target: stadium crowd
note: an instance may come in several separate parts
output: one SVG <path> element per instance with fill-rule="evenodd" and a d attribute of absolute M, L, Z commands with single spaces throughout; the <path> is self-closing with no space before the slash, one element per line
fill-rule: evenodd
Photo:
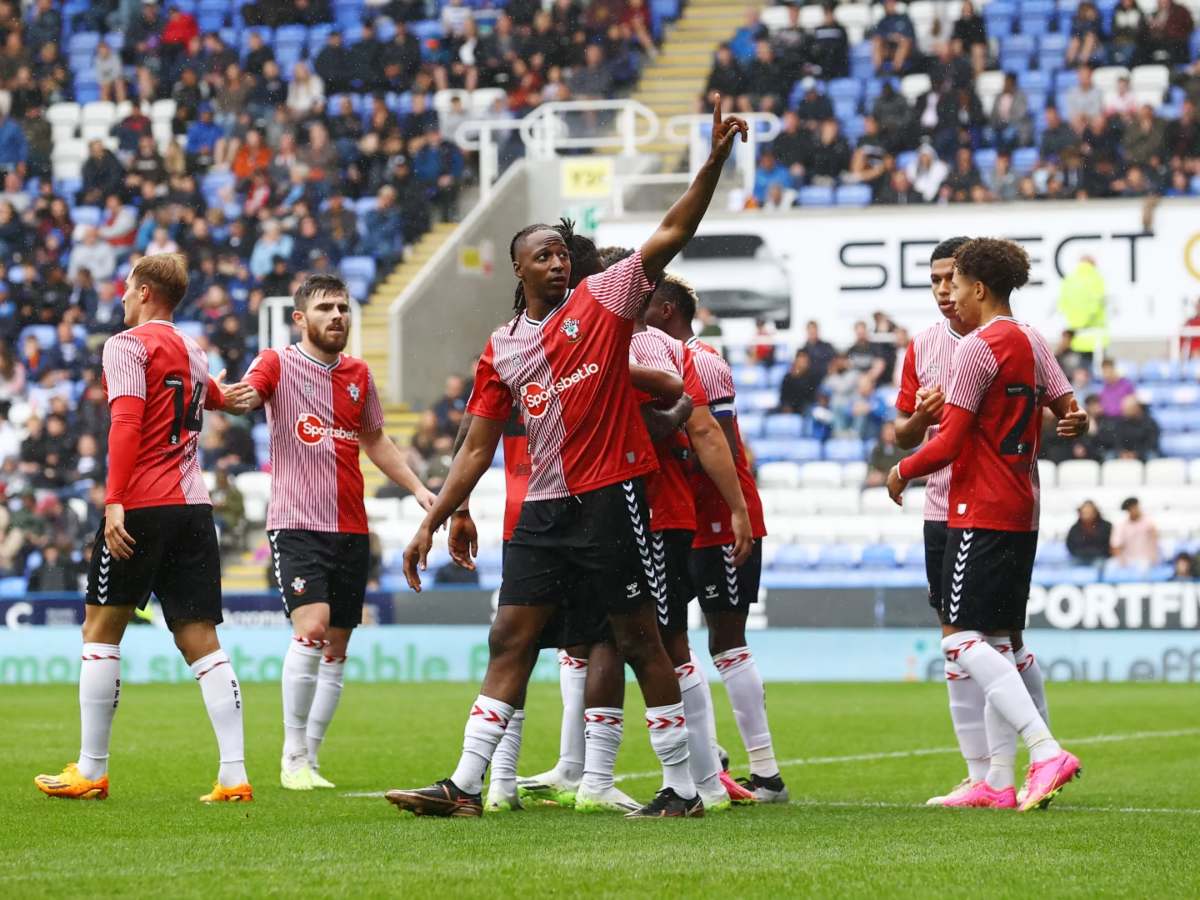
<path fill-rule="evenodd" d="M 858 4 L 775 7 L 749 13 L 747 24 L 717 50 L 700 106 L 707 108 L 715 91 L 740 111 L 774 111 L 783 117 L 783 131 L 761 149 L 754 191 L 733 201 L 748 208 L 779 209 L 797 205 L 917 204 L 1110 197 L 1181 196 L 1200 193 L 1200 32 L 1189 9 L 1174 0 L 1161 0 L 1149 14 L 1133 0 L 1096 4 L 995 0 L 977 10 L 972 0 L 953 5 L 917 0 L 909 6 L 886 0 L 880 13 Z M 853 44 L 850 31 L 864 35 Z"/>

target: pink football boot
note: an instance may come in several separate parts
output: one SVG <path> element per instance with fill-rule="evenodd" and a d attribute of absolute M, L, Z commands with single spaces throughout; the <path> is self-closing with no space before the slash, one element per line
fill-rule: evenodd
<path fill-rule="evenodd" d="M 1019 808 L 1022 812 L 1037 808 L 1045 809 L 1058 793 L 1072 780 L 1081 776 L 1081 764 L 1077 757 L 1065 750 L 1050 759 L 1029 766 L 1024 787 L 1022 791 L 1023 798 Z"/>
<path fill-rule="evenodd" d="M 740 805 L 749 805 L 758 801 L 754 794 L 736 782 L 730 775 L 728 771 L 722 771 L 719 773 L 721 784 L 725 789 L 732 803 Z"/>
<path fill-rule="evenodd" d="M 950 808 L 976 808 L 1015 809 L 1017 805 L 1016 793 L 1013 785 L 1003 789 L 995 789 L 991 787 L 984 781 L 972 783 L 966 791 L 956 792 L 948 797 L 941 805 Z"/>

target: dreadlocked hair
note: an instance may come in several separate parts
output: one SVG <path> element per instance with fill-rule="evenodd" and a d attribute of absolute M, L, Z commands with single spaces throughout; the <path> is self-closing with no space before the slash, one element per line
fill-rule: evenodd
<path fill-rule="evenodd" d="M 535 223 L 524 228 L 517 232 L 510 241 L 510 261 L 515 263 L 517 258 L 516 253 L 518 244 L 526 237 L 535 232 L 543 230 L 556 230 L 551 226 L 541 223 Z M 524 311 L 527 305 L 522 282 L 518 280 L 514 293 L 513 312 L 518 315 Z M 515 329 L 517 317 L 514 316 L 512 329 Z"/>
<path fill-rule="evenodd" d="M 595 244 L 591 239 L 574 231 L 575 221 L 562 217 L 559 225 L 555 226 L 567 247 L 571 258 L 571 275 L 568 282 L 568 287 L 573 289 L 585 279 L 604 270 L 603 265 Z"/>
<path fill-rule="evenodd" d="M 1022 287 L 1028 282 L 1030 270 L 1030 260 L 1026 251 L 1013 241 L 991 238 L 980 238 L 969 241 L 956 250 L 954 256 L 956 268 L 969 278 L 983 283 L 998 298 L 1007 300 L 1013 291 Z"/>
<path fill-rule="evenodd" d="M 604 267 L 606 269 L 634 254 L 634 250 L 630 248 L 611 246 L 607 246 L 602 248 L 598 251 Z"/>

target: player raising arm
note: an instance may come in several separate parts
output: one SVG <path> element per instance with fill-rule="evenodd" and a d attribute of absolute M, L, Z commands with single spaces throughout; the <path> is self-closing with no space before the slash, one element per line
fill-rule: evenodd
<path fill-rule="evenodd" d="M 107 769 L 112 725 L 120 696 L 120 642 L 134 611 L 155 594 L 176 644 L 198 682 L 218 744 L 221 762 L 214 790 L 199 799 L 206 802 L 253 800 L 244 764 L 243 716 L 240 687 L 227 654 L 221 649 L 214 626 L 222 621 L 221 560 L 211 504 L 196 457 L 204 410 L 223 408 L 222 386 L 209 377 L 206 352 L 173 325 L 173 313 L 188 289 L 187 261 L 180 253 L 145 256 L 132 267 L 123 301 L 126 330 L 107 339 L 103 349 L 103 378 L 111 413 L 105 517 L 97 533 L 88 578 L 80 676 L 81 746 L 78 762 L 69 764 L 59 775 L 38 775 L 34 783 L 49 796 L 79 799 L 104 799 L 110 790 Z"/>
<path fill-rule="evenodd" d="M 359 449 L 392 481 L 408 490 L 428 509 L 433 499 L 383 430 L 384 414 L 374 382 L 366 362 L 343 354 L 351 325 L 347 285 L 335 276 L 319 274 L 308 276 L 294 294 L 292 319 L 301 331 L 301 341 L 280 350 L 262 350 L 241 382 L 229 388 L 229 407 L 241 413 L 265 405 L 270 433 L 272 473 L 267 529 L 284 606 L 294 628 L 282 669 L 284 740 L 280 777 L 284 789 L 301 790 L 335 787 L 320 774 L 318 752 L 341 696 L 348 645 L 353 629 L 361 623 L 369 565 L 369 541 Z"/>
<path fill-rule="evenodd" d="M 1042 407 L 1048 406 L 1060 420 L 1060 429 L 1075 427 L 1066 416 L 1076 408 L 1071 388 L 1041 335 L 1011 317 L 1010 294 L 1028 281 L 1029 259 L 1024 250 L 1010 241 L 976 238 L 956 250 L 952 287 L 958 321 L 973 333 L 963 339 L 954 356 L 954 372 L 938 436 L 893 468 L 888 477 L 888 491 L 898 504 L 907 482 L 952 464 L 947 541 L 942 574 L 943 650 L 948 663 L 956 663 L 977 683 L 987 699 L 984 714 L 990 761 L 987 777 L 973 785 L 960 805 L 1028 809 L 1046 805 L 1079 771 L 1079 760 L 1058 745 L 1019 676 L 1012 652 L 1011 632 L 1023 628 L 1037 542 L 1038 514 L 1037 460 Z M 1030 750 L 1031 764 L 1020 800 L 1014 791 L 1015 734 L 1020 734 Z"/>
<path fill-rule="evenodd" d="M 655 626 L 650 584 L 654 577 L 646 532 L 648 513 L 641 476 L 655 468 L 654 450 L 636 409 L 628 365 L 633 322 L 652 283 L 696 231 L 736 138 L 748 135 L 744 121 L 714 114 L 711 154 L 692 183 L 639 253 L 568 291 L 571 255 L 559 231 L 539 224 L 520 230 L 509 247 L 518 286 L 518 316 L 493 334 L 479 362 L 469 408 L 475 419 L 435 504 L 403 555 L 409 586 L 417 590 L 434 531 L 457 509 L 489 466 L 514 400 L 523 403 L 532 464 L 527 497 L 506 554 L 497 614 L 491 630 L 489 668 L 468 720 L 460 763 L 451 777 L 424 789 L 389 791 L 388 800 L 401 808 L 428 815 L 480 815 L 482 776 L 529 677 L 538 636 L 563 598 L 589 589 L 610 619 L 619 649 L 634 670 L 645 699 L 652 743 L 664 770 L 663 790 L 639 815 L 658 817 L 702 815 L 703 808 L 688 768 L 687 735 L 678 683 Z"/>

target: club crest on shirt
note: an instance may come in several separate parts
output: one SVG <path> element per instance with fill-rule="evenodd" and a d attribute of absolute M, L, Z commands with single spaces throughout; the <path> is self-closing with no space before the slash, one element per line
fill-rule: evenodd
<path fill-rule="evenodd" d="M 560 327 L 561 332 L 565 335 L 569 343 L 574 343 L 578 341 L 581 336 L 579 320 L 574 318 L 566 318 Z"/>
<path fill-rule="evenodd" d="M 360 400 L 361 392 L 359 386 L 355 383 L 351 383 L 348 387 L 348 392 L 352 402 L 356 403 Z"/>
<path fill-rule="evenodd" d="M 302 596 L 306 589 L 306 580 L 300 577 L 295 577 L 291 583 L 292 592 L 297 596 Z"/>
<path fill-rule="evenodd" d="M 932 378 L 935 378 L 941 374 L 940 365 L 934 363 L 929 366 L 926 371 L 928 376 Z"/>
<path fill-rule="evenodd" d="M 305 381 L 302 385 L 302 392 L 305 397 L 313 397 L 315 394 L 315 387 L 313 383 Z"/>

